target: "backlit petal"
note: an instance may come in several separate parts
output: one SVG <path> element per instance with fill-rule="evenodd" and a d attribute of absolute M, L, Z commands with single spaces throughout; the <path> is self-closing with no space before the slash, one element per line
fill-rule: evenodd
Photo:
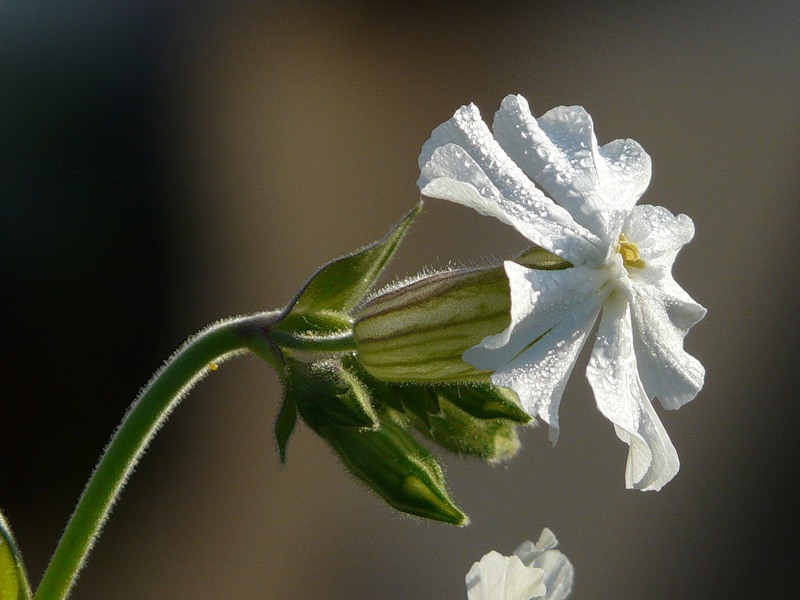
<path fill-rule="evenodd" d="M 659 206 L 641 205 L 633 208 L 624 227 L 623 232 L 628 239 L 636 243 L 641 257 L 647 263 L 657 260 L 662 257 L 666 258 L 670 266 L 680 248 L 691 240 L 694 235 L 694 225 L 690 217 L 682 214 L 674 215 L 667 209 Z"/>
<path fill-rule="evenodd" d="M 524 542 L 515 550 L 515 554 L 527 566 L 531 566 L 542 569 L 545 573 L 544 582 L 547 591 L 544 600 L 564 600 L 570 596 L 574 582 L 574 567 L 565 555 L 560 551 L 556 549 L 558 542 L 551 529 L 545 528 L 536 544 L 529 541 Z"/>
<path fill-rule="evenodd" d="M 591 116 L 580 106 L 554 108 L 537 120 L 532 116 L 527 101 L 521 96 L 510 95 L 504 99 L 493 123 L 494 134 L 501 146 L 529 177 L 572 214 L 575 220 L 603 239 L 607 245 L 616 242 L 626 216 L 645 190 L 650 181 L 651 167 L 650 157 L 634 140 L 616 140 L 600 148 L 596 141 Z"/>
<path fill-rule="evenodd" d="M 543 584 L 544 572 L 540 569 L 525 566 L 517 556 L 506 557 L 495 551 L 491 551 L 478 562 L 474 563 L 466 577 L 468 600 L 530 600 L 534 598 L 542 598 L 545 593 L 545 588 Z"/>
<path fill-rule="evenodd" d="M 637 358 L 633 342 L 633 329 L 629 304 L 620 294 L 612 294 L 605 300 L 597 337 L 587 369 L 587 376 L 594 392 L 597 405 L 602 414 L 614 424 L 618 437 L 630 446 L 626 474 L 626 487 L 644 490 L 657 490 L 673 478 L 679 468 L 679 461 L 675 450 L 642 386 L 637 369 Z"/>
<path fill-rule="evenodd" d="M 675 284 L 682 294 L 678 297 L 665 289 L 652 286 L 634 284 L 633 289 L 634 300 L 632 306 L 633 336 L 641 381 L 649 398 L 657 397 L 666 409 L 676 409 L 693 399 L 703 386 L 705 371 L 701 363 L 683 349 L 684 338 L 689 328 L 704 316 L 705 309 L 693 301 Z"/>
<path fill-rule="evenodd" d="M 584 262 L 587 256 L 598 254 L 599 239 L 576 222 L 567 211 L 545 196 L 508 156 L 494 138 L 474 104 L 460 108 L 451 119 L 435 129 L 423 148 L 419 158 L 421 174 L 417 183 L 423 195 L 461 203 L 497 218 L 513 226 L 529 240 L 577 264 Z M 436 182 L 442 178 L 463 183 L 476 190 L 459 189 L 450 182 Z"/>
<path fill-rule="evenodd" d="M 525 410 L 532 416 L 537 416 L 550 425 L 550 438 L 554 443 L 558 434 L 558 408 L 563 391 L 576 359 L 599 313 L 606 291 L 607 271 L 581 267 L 557 271 L 543 271 L 526 268 L 507 260 L 504 266 L 511 288 L 511 324 L 502 333 L 485 338 L 480 344 L 466 351 L 463 356 L 464 360 L 478 368 L 494 371 L 492 382 L 496 385 L 509 388 L 516 392 Z"/>

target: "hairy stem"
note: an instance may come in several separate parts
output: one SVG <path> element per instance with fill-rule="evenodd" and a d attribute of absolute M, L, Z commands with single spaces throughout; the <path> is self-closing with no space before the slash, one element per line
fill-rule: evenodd
<path fill-rule="evenodd" d="M 82 494 L 51 560 L 35 595 L 35 600 L 62 600 L 69 595 L 86 560 L 130 474 L 154 435 L 180 401 L 196 383 L 223 361 L 235 355 L 251 351 L 277 368 L 279 360 L 265 337 L 271 326 L 281 315 L 278 311 L 222 321 L 207 328 L 188 340 L 158 371 L 132 404 L 105 450 Z"/>

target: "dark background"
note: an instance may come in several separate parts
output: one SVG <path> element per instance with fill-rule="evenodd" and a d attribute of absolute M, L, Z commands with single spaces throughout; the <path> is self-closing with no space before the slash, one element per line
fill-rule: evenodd
<path fill-rule="evenodd" d="M 389 10 L 370 3 L 196 3 L 116 2 L 23 3 L 0 0 L 0 280 L 5 348 L 0 403 L 0 504 L 13 526 L 35 586 L 94 462 L 138 389 L 185 338 L 218 318 L 280 307 L 321 263 L 377 238 L 418 200 L 416 156 L 431 130 L 466 102 L 475 101 L 488 121 L 507 93 L 525 94 L 537 115 L 559 104 L 583 104 L 594 118 L 600 143 L 632 136 L 652 154 L 655 174 L 644 201 L 691 215 L 698 233 L 676 262 L 676 278 L 710 313 L 687 337 L 687 348 L 707 366 L 706 387 L 695 401 L 676 412 L 659 411 L 683 462 L 680 474 L 660 493 L 626 491 L 623 480 L 626 450 L 596 410 L 580 363 L 563 398 L 561 441 L 552 449 L 543 430 L 526 430 L 523 452 L 505 468 L 444 456 L 453 495 L 474 522 L 462 530 L 398 516 L 349 479 L 321 441 L 302 429 L 290 443 L 288 468 L 280 468 L 271 432 L 281 390 L 267 366 L 247 357 L 227 364 L 191 394 L 160 433 L 128 485 L 79 582 L 74 598 L 465 598 L 463 575 L 490 548 L 506 553 L 550 526 L 577 568 L 576 598 L 789 598 L 796 589 L 798 518 L 790 488 L 798 472 L 796 399 L 800 65 L 799 3 L 681 2 L 645 7 L 632 3 L 603 8 L 577 3 L 394 4 Z M 410 275 L 419 268 L 505 256 L 523 246 L 513 231 L 456 205 L 430 201 L 391 269 L 391 275 Z"/>

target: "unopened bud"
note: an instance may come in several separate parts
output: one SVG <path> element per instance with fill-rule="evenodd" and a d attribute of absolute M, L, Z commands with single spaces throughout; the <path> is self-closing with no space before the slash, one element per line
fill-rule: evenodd
<path fill-rule="evenodd" d="M 449 401 L 445 395 L 437 394 L 439 409 L 437 413 L 428 415 L 424 422 L 414 413 L 410 413 L 411 422 L 419 431 L 450 451 L 470 455 L 493 462 L 500 462 L 511 459 L 521 449 L 517 430 L 518 424 L 507 419 L 499 418 L 476 418 Z"/>
<path fill-rule="evenodd" d="M 532 417 L 524 411 L 516 395 L 512 390 L 487 384 L 467 384 L 463 385 L 442 385 L 435 387 L 438 398 L 444 398 L 468 414 L 481 419 L 501 418 L 524 424 L 530 423 Z"/>
<path fill-rule="evenodd" d="M 347 427 L 331 426 L 315 427 L 315 431 L 335 450 L 349 471 L 366 484 L 395 508 L 406 513 L 462 526 L 468 524 L 468 517 L 458 509 L 450 498 L 445 486 L 442 468 L 432 455 L 399 426 L 387 418 L 381 420 L 381 426 L 375 430 L 366 430 Z"/>
<path fill-rule="evenodd" d="M 346 369 L 338 359 L 331 359 L 307 363 L 296 360 L 287 360 L 287 394 L 296 405 L 307 422 L 341 426 L 374 428 L 378 426 L 378 418 L 372 405 L 370 392 L 357 376 Z"/>

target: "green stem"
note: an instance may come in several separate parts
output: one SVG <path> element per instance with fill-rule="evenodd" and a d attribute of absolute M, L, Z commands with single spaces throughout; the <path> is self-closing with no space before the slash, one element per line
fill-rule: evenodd
<path fill-rule="evenodd" d="M 249 350 L 268 361 L 275 368 L 279 361 L 266 338 L 270 325 L 280 318 L 280 313 L 273 312 L 222 321 L 202 331 L 185 343 L 154 376 L 131 406 L 107 447 L 84 491 L 47 568 L 35 596 L 35 600 L 62 600 L 68 596 L 114 504 L 132 471 L 155 433 L 192 386 L 215 368 L 217 363 Z"/>

